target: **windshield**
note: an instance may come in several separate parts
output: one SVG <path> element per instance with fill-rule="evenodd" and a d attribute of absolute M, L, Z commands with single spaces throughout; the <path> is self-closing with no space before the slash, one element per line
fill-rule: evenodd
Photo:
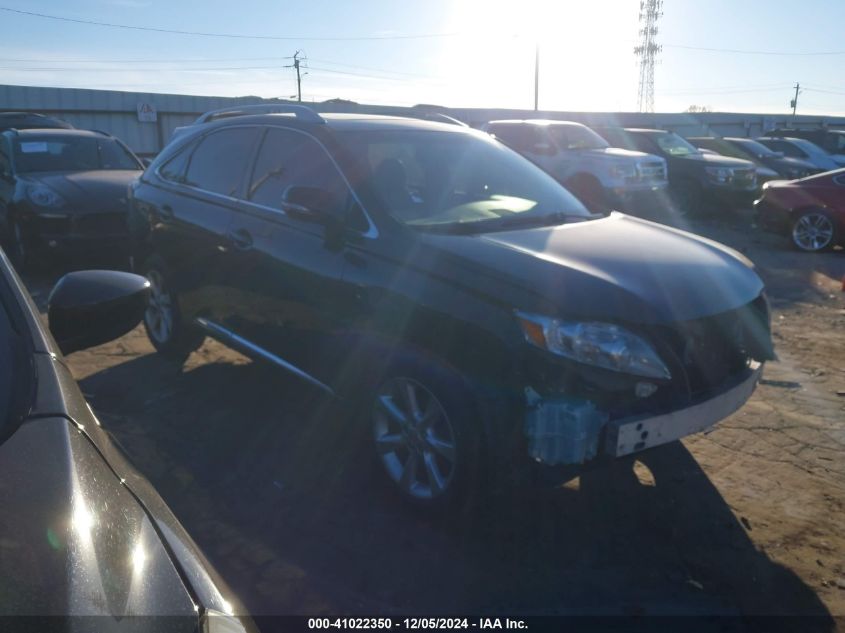
<path fill-rule="evenodd" d="M 779 157 L 781 154 L 756 141 L 749 139 L 730 139 L 730 143 L 735 146 L 738 146 L 755 156 L 770 157 Z"/>
<path fill-rule="evenodd" d="M 549 133 L 555 142 L 561 149 L 576 150 L 603 149 L 609 147 L 607 141 L 591 129 L 577 125 L 555 125 L 553 124 L 549 126 Z"/>
<path fill-rule="evenodd" d="M 19 173 L 65 171 L 114 170 L 141 170 L 141 165 L 121 144 L 108 137 L 58 136 L 45 135 L 33 136 L 28 135 L 14 140 L 13 151 L 16 169 Z"/>
<path fill-rule="evenodd" d="M 668 154 L 674 156 L 684 156 L 698 153 L 698 149 L 694 146 L 675 133 L 669 132 L 655 135 L 655 139 L 659 147 Z"/>
<path fill-rule="evenodd" d="M 527 223 L 536 222 L 562 221 L 564 216 L 591 217 L 589 213 L 579 201 L 547 174 L 519 155 L 488 137 L 474 134 L 415 130 L 397 130 L 375 133 L 341 132 L 337 135 L 355 157 L 364 157 L 369 182 L 382 205 L 392 217 L 407 225 L 422 228 L 470 227 L 474 230 L 495 229 L 498 221 L 518 217 Z"/>

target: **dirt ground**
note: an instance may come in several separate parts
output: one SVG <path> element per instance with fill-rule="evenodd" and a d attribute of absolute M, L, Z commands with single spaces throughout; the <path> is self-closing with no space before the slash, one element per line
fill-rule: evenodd
<path fill-rule="evenodd" d="M 845 616 L 845 397 L 836 393 L 845 390 L 845 251 L 810 256 L 790 250 L 783 239 L 751 231 L 747 217 L 728 222 L 696 224 L 694 230 L 735 247 L 753 260 L 767 284 L 773 308 L 773 329 L 779 361 L 767 364 L 764 381 L 747 405 L 711 432 L 618 462 L 612 470 L 594 471 L 556 490 L 521 491 L 512 498 L 499 498 L 475 512 L 432 519 L 420 516 L 399 503 L 369 463 L 353 450 L 338 413 L 315 392 L 210 340 L 180 368 L 156 356 L 140 327 L 116 342 L 69 356 L 69 364 L 101 421 L 155 486 L 253 614 L 596 614 L 740 614 Z M 43 306 L 51 279 L 35 279 L 29 284 Z M 836 630 L 836 619 L 813 620 L 818 630 Z"/>

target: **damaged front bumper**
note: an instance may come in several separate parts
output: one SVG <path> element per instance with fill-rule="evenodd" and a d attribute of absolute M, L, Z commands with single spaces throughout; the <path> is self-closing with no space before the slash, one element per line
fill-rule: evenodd
<path fill-rule="evenodd" d="M 543 399 L 530 389 L 527 394 L 528 406 L 524 428 L 529 454 L 536 462 L 550 466 L 583 464 L 600 456 L 619 457 L 671 442 L 692 434 L 705 431 L 736 411 L 751 397 L 762 375 L 763 363 L 752 362 L 747 369 L 724 384 L 707 398 L 684 407 L 663 413 L 630 416 L 612 420 L 590 401 L 572 398 Z"/>

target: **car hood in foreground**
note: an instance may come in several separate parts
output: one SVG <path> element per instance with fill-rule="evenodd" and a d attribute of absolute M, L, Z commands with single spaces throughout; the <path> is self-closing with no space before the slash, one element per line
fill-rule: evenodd
<path fill-rule="evenodd" d="M 614 212 L 611 216 L 596 220 L 555 226 L 470 236 L 427 235 L 426 239 L 460 259 L 462 268 L 472 275 L 475 289 L 487 293 L 497 301 L 515 303 L 514 308 L 528 310 L 553 310 L 561 316 L 644 323 L 664 323 L 694 319 L 735 309 L 754 300 L 763 291 L 763 284 L 746 258 L 721 244 L 681 231 Z"/>
<path fill-rule="evenodd" d="M 66 201 L 68 210 L 88 211 L 101 210 L 117 211 L 126 209 L 126 201 L 128 185 L 143 173 L 139 170 L 94 170 L 96 171 L 30 173 L 22 175 L 26 183 L 37 183 L 44 184 L 57 193 Z"/>

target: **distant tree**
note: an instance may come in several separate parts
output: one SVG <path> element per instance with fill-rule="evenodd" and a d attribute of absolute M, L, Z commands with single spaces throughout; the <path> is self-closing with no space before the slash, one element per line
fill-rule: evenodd
<path fill-rule="evenodd" d="M 693 104 L 688 107 L 684 112 L 691 113 L 700 113 L 713 112 L 712 107 L 708 106 L 701 105 L 697 105 Z"/>

